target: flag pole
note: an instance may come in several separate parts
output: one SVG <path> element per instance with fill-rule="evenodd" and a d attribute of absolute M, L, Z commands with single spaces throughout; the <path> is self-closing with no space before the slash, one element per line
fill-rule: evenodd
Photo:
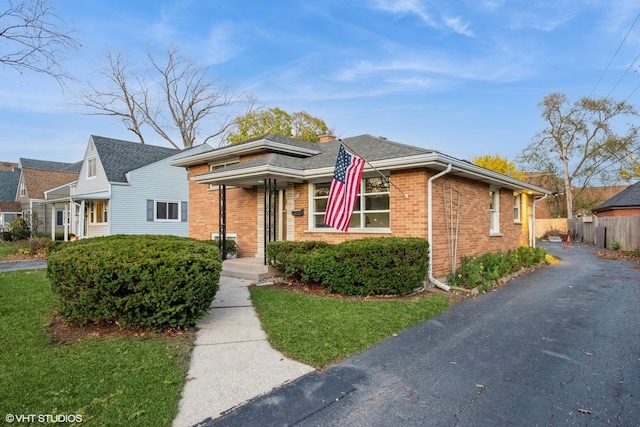
<path fill-rule="evenodd" d="M 405 193 L 395 184 L 386 176 L 374 166 L 366 159 L 360 154 L 346 143 L 342 139 L 338 138 L 338 141 L 357 156 L 361 158 L 387 182 L 394 187 L 403 195 L 405 199 L 408 198 L 408 194 Z"/>

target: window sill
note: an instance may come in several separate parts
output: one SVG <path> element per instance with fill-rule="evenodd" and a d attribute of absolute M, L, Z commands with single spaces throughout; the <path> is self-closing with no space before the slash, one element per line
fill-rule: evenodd
<path fill-rule="evenodd" d="M 391 230 L 387 228 L 371 228 L 369 229 L 348 229 L 347 233 L 358 234 L 391 234 Z M 307 233 L 346 233 L 333 228 L 328 227 L 326 228 L 322 228 L 308 229 L 303 232 Z"/>
<path fill-rule="evenodd" d="M 490 232 L 490 237 L 502 237 L 503 235 L 502 233 L 498 232 Z"/>
<path fill-rule="evenodd" d="M 523 224 L 522 221 L 516 220 L 514 220 L 514 224 L 517 225 L 521 225 Z"/>

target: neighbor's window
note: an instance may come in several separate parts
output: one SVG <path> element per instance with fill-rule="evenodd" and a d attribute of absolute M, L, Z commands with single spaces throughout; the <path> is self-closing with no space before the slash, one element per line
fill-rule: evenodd
<path fill-rule="evenodd" d="M 56 225 L 59 226 L 63 226 L 64 224 L 64 214 L 65 212 L 61 210 L 57 210 L 56 213 Z"/>
<path fill-rule="evenodd" d="M 521 222 L 521 205 L 522 201 L 521 194 L 516 192 L 514 192 L 514 222 L 519 223 Z"/>
<path fill-rule="evenodd" d="M 155 219 L 158 221 L 180 221 L 180 202 L 176 202 L 156 201 L 156 210 Z"/>
<path fill-rule="evenodd" d="M 500 234 L 499 221 L 499 205 L 500 193 L 498 188 L 491 186 L 490 189 L 490 203 L 489 207 L 490 217 L 490 234 Z"/>
<path fill-rule="evenodd" d="M 96 201 L 89 203 L 89 219 L 90 223 L 94 224 L 99 223 L 108 223 L 108 201 Z"/>
<path fill-rule="evenodd" d="M 91 158 L 87 159 L 87 177 L 90 178 L 95 177 L 97 173 L 97 160 L 96 156 Z"/>
<path fill-rule="evenodd" d="M 21 182 L 20 187 L 20 197 L 25 197 L 26 195 L 26 187 L 25 182 Z"/>
<path fill-rule="evenodd" d="M 357 229 L 390 228 L 390 191 L 388 181 L 381 177 L 375 177 L 373 178 L 364 178 L 361 183 L 360 190 L 356 202 L 349 226 L 349 230 Z M 313 213 L 314 228 L 329 228 L 324 222 L 324 215 L 329 197 L 330 183 L 314 184 L 312 205 Z"/>

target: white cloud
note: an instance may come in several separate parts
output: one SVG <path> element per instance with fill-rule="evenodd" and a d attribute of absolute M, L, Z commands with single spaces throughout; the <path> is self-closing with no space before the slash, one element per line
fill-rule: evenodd
<path fill-rule="evenodd" d="M 403 14 L 411 14 L 417 16 L 427 25 L 436 28 L 440 27 L 437 23 L 426 11 L 421 0 L 373 0 L 374 8 L 384 11 Z"/>
<path fill-rule="evenodd" d="M 462 22 L 462 19 L 459 17 L 455 17 L 451 18 L 444 18 L 444 21 L 447 27 L 457 33 L 471 37 L 475 34 L 469 28 L 471 23 L 467 22 Z"/>

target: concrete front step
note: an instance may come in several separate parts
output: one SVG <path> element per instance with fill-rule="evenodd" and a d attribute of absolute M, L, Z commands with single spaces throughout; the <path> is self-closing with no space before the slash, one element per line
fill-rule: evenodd
<path fill-rule="evenodd" d="M 264 264 L 264 260 L 261 258 L 238 258 L 234 259 L 228 259 L 223 262 L 221 275 L 223 276 L 232 277 L 254 281 L 258 281 L 278 275 L 278 272 L 272 267 Z"/>

